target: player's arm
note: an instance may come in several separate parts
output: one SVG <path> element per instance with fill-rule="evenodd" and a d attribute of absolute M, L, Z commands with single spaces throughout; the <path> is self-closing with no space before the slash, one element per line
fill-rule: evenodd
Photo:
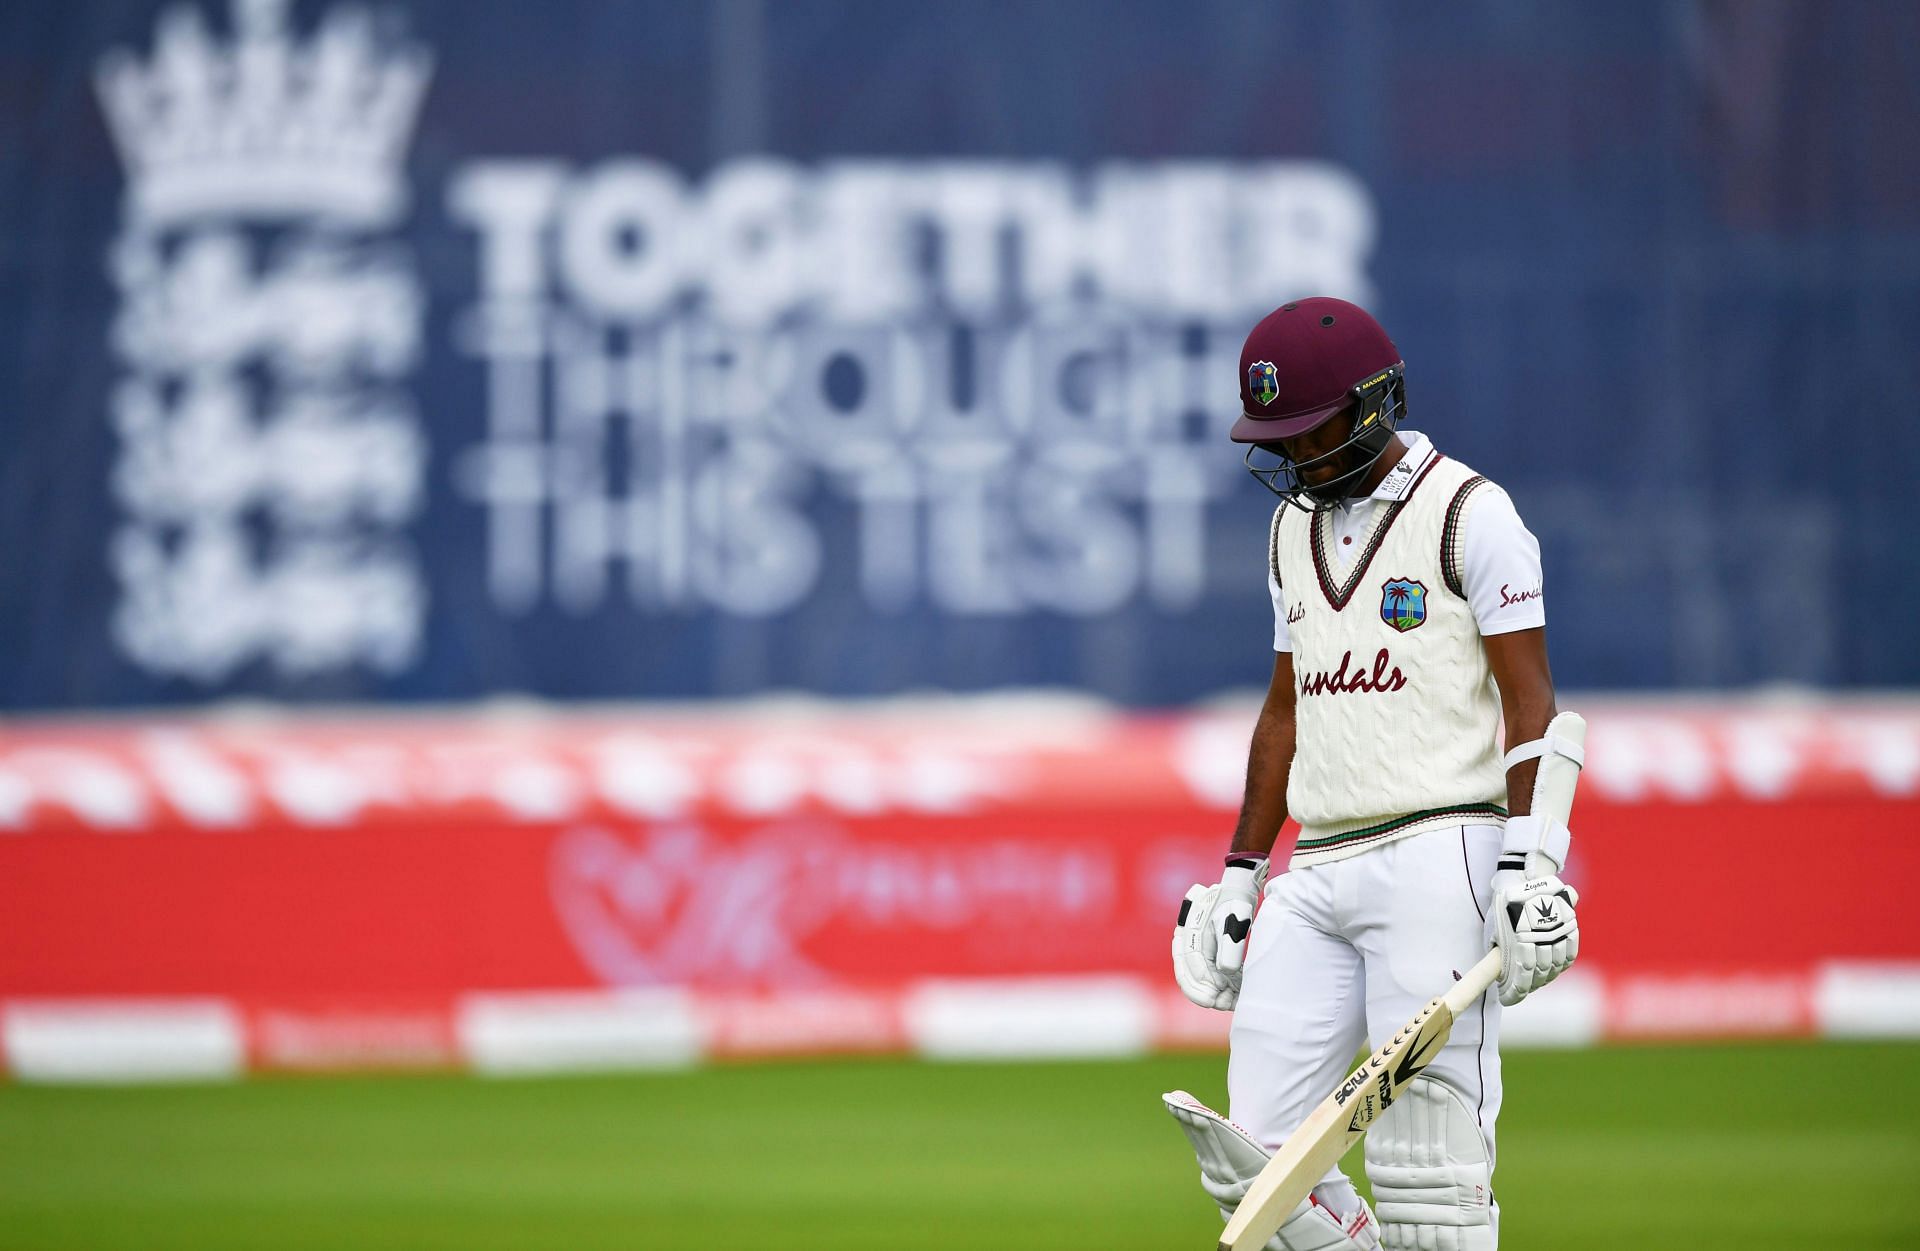
<path fill-rule="evenodd" d="M 1483 640 L 1491 670 L 1500 693 L 1507 744 L 1513 746 L 1542 738 L 1556 711 L 1554 690 L 1548 660 L 1544 626 L 1485 636 Z M 1517 761 L 1507 772 L 1508 805 L 1511 816 L 1528 815 L 1538 766 L 1538 758 Z"/>
<path fill-rule="evenodd" d="M 1295 701 L 1296 695 L 1292 652 L 1279 650 L 1276 654 L 1271 682 L 1253 732 L 1249 752 L 1245 792 L 1230 851 L 1269 855 L 1286 817 L 1286 793 L 1296 745 Z"/>
<path fill-rule="evenodd" d="M 1463 488 L 1466 506 L 1464 539 L 1458 570 L 1448 570 L 1449 580 L 1457 576 L 1476 622 L 1500 696 L 1507 749 L 1541 739 L 1557 708 L 1548 660 L 1545 627 L 1544 582 L 1539 542 L 1523 523 L 1509 496 L 1494 484 L 1483 481 Z M 1537 769 L 1537 758 L 1514 760 L 1507 772 L 1509 811 L 1515 817 L 1529 814 Z"/>
<path fill-rule="evenodd" d="M 1578 950 L 1577 894 L 1559 878 L 1571 840 L 1565 819 L 1533 811 L 1540 760 L 1548 751 L 1560 756 L 1581 751 L 1549 731 L 1557 708 L 1545 639 L 1544 587 L 1538 542 L 1521 521 L 1508 495 L 1488 484 L 1467 512 L 1460 578 L 1481 633 L 1491 671 L 1499 690 L 1506 729 L 1508 816 L 1487 914 L 1488 939 L 1503 950 L 1500 999 L 1509 1006 L 1548 983 L 1573 962 Z"/>
<path fill-rule="evenodd" d="M 1286 792 L 1295 749 L 1295 694 L 1292 644 L 1286 621 L 1287 611 L 1279 583 L 1269 571 L 1269 589 L 1275 611 L 1275 662 L 1269 688 L 1252 735 L 1242 809 L 1218 884 L 1195 884 L 1181 901 L 1171 947 L 1177 983 L 1190 1000 L 1203 1006 L 1229 1011 L 1237 1001 L 1240 977 L 1255 908 L 1269 871 L 1269 855 L 1286 817 Z"/>
<path fill-rule="evenodd" d="M 1290 650 L 1278 650 L 1268 692 L 1254 730 L 1249 751 L 1246 787 L 1240 816 L 1219 883 L 1193 886 L 1182 901 L 1172 941 L 1176 980 L 1189 999 L 1203 1006 L 1229 1011 L 1234 1006 L 1252 918 L 1269 869 L 1269 854 L 1286 816 L 1285 797 L 1295 745 L 1294 668 Z"/>
<path fill-rule="evenodd" d="M 1509 815 L 1503 835 L 1502 853 L 1492 881 L 1486 937 L 1503 951 L 1499 998 L 1509 1006 L 1548 983 L 1570 966 L 1578 952 L 1577 893 L 1558 877 L 1572 839 L 1564 817 L 1532 810 L 1539 766 L 1546 753 L 1583 752 L 1583 745 L 1563 743 L 1550 729 L 1556 709 L 1546 650 L 1544 626 L 1484 636 L 1489 663 L 1500 691 L 1510 749 L 1516 749 L 1508 770 Z"/>

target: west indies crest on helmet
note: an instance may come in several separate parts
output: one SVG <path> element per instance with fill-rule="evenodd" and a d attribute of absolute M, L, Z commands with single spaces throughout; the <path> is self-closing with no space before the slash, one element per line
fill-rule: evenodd
<path fill-rule="evenodd" d="M 1328 297 L 1314 297 L 1286 303 L 1258 322 L 1246 339 L 1240 359 L 1242 413 L 1229 434 L 1233 441 L 1249 444 L 1245 462 L 1256 478 L 1287 502 L 1314 512 L 1344 500 L 1384 453 L 1405 413 L 1404 364 L 1395 345 L 1369 313 L 1350 302 Z M 1279 440 L 1298 438 L 1337 418 L 1351 423 L 1347 438 L 1334 450 L 1300 463 L 1289 458 Z M 1301 472 L 1337 462 L 1342 472 L 1330 480 L 1308 488 Z"/>

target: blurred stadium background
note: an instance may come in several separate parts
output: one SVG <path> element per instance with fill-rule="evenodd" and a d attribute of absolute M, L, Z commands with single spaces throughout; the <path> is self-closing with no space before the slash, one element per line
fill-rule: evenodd
<path fill-rule="evenodd" d="M 1409 4 L 650 2 L 22 1 L 0 8 L 0 1170 L 0 1246 L 1203 1247 L 1215 1229 L 1159 1090 L 1222 1097 L 1224 1018 L 1185 1005 L 1163 967 L 1174 900 L 1218 866 L 1272 637 L 1261 559 L 1269 500 L 1227 444 L 1241 336 L 1273 304 L 1317 292 L 1369 304 L 1407 357 L 1412 426 L 1508 487 L 1546 551 L 1551 649 L 1563 699 L 1593 722 L 1572 876 L 1584 893 L 1581 966 L 1515 1014 L 1499 1181 L 1510 1246 L 1913 1248 L 1920 1105 L 1920 718 L 1913 400 L 1920 338 L 1920 8 L 1865 0 Z"/>

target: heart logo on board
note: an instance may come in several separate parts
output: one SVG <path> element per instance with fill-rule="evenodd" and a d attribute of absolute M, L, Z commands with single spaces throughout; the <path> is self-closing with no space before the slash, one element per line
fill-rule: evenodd
<path fill-rule="evenodd" d="M 800 950 L 801 941 L 828 919 L 833 909 L 830 893 L 809 891 L 834 853 L 832 843 L 814 833 L 795 831 L 722 846 L 696 826 L 676 826 L 627 836 L 591 826 L 562 834 L 550 854 L 549 883 L 556 912 L 582 958 L 607 983 L 626 986 L 713 981 L 730 984 L 777 983 L 786 988 L 820 983 L 827 978 Z"/>

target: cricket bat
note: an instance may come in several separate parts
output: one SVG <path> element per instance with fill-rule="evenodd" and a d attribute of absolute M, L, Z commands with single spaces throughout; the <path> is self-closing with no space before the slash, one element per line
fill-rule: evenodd
<path fill-rule="evenodd" d="M 1251 1251 L 1264 1245 L 1327 1172 L 1393 1103 L 1446 1043 L 1457 1015 L 1471 1007 L 1500 975 L 1502 956 L 1497 946 L 1466 972 L 1450 990 L 1429 1002 L 1419 1013 L 1347 1077 L 1286 1140 L 1257 1177 L 1227 1223 L 1218 1244 L 1218 1251 Z M 1534 789 L 1535 812 L 1568 823 L 1580 766 L 1568 758 L 1551 753 L 1541 758 Z M 1561 712 L 1548 724 L 1549 734 L 1583 747 L 1587 725 L 1577 713 Z M 1527 866 L 1529 876 L 1542 876 L 1552 868 L 1532 855 Z"/>

